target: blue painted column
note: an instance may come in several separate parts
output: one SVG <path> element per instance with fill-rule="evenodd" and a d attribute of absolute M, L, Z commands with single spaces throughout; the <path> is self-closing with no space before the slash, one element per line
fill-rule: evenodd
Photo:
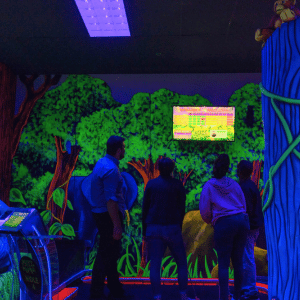
<path fill-rule="evenodd" d="M 269 299 L 300 300 L 300 165 L 300 62 L 300 18 L 295 21 L 282 24 L 267 41 L 262 51 L 262 86 L 275 97 L 265 92 L 268 96 L 262 94 L 262 109 L 265 139 L 265 152 L 264 179 L 265 185 L 269 181 L 263 200 L 265 219 L 265 227 L 268 255 L 268 273 Z M 277 99 L 275 95 L 281 96 L 286 98 Z"/>

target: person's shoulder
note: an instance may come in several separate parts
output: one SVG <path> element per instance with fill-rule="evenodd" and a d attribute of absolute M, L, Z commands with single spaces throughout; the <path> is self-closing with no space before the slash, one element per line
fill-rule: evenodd
<path fill-rule="evenodd" d="M 217 179 L 216 178 L 212 178 L 208 180 L 204 185 L 211 185 L 217 182 Z"/>
<path fill-rule="evenodd" d="M 245 181 L 244 184 L 246 186 L 252 189 L 257 190 L 258 189 L 255 183 L 255 182 L 250 179 L 249 179 Z"/>
<path fill-rule="evenodd" d="M 103 172 L 108 175 L 111 174 L 117 174 L 119 171 L 118 167 L 114 164 L 114 162 L 110 160 L 110 159 L 106 157 L 101 157 L 96 164 L 95 169 L 96 172 L 100 172 L 103 173 Z"/>
<path fill-rule="evenodd" d="M 217 179 L 213 178 L 209 179 L 205 184 L 204 182 L 203 189 L 205 188 L 206 189 L 213 187 L 215 187 L 213 186 L 217 183 Z"/>
<path fill-rule="evenodd" d="M 221 178 L 227 181 L 228 182 L 233 183 L 231 184 L 236 184 L 237 182 L 237 181 L 229 177 L 225 176 L 226 177 Z"/>
<path fill-rule="evenodd" d="M 158 183 L 158 178 L 153 178 L 155 179 L 151 179 L 147 182 L 146 187 L 148 188 Z"/>
<path fill-rule="evenodd" d="M 102 159 L 102 161 L 103 165 L 104 165 L 112 169 L 118 170 L 118 166 L 114 163 L 115 162 L 108 157 L 106 156 L 105 155 Z"/>
<path fill-rule="evenodd" d="M 238 181 L 228 177 L 229 182 L 234 185 L 240 187 L 240 185 Z"/>
<path fill-rule="evenodd" d="M 242 191 L 240 184 L 235 180 L 229 177 L 226 177 L 226 179 L 229 185 L 234 188 L 239 190 Z"/>

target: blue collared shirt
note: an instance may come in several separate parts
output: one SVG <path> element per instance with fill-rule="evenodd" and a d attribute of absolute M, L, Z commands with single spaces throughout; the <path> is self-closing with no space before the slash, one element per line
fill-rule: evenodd
<path fill-rule="evenodd" d="M 123 179 L 118 168 L 119 164 L 118 160 L 112 156 L 106 153 L 106 156 L 100 159 L 96 164 L 94 168 L 92 173 L 91 184 L 91 196 L 90 203 L 92 207 L 92 212 L 98 213 L 107 212 L 107 202 L 110 200 L 117 201 L 119 208 L 124 217 L 125 209 L 125 202 L 122 191 Z"/>

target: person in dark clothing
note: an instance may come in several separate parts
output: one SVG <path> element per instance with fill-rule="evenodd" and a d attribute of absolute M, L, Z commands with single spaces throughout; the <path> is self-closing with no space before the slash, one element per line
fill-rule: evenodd
<path fill-rule="evenodd" d="M 172 178 L 172 173 L 174 169 L 175 165 L 174 161 L 165 157 L 159 160 L 158 164 L 160 175 L 158 178 L 153 179 L 148 182 L 145 190 L 142 213 L 143 236 L 146 236 L 149 247 L 149 254 L 151 262 L 150 271 L 150 278 L 154 299 L 161 299 L 161 284 L 160 279 L 161 261 L 167 247 L 168 246 L 176 261 L 178 269 L 178 276 L 179 288 L 182 300 L 189 300 L 186 294 L 188 278 L 187 262 L 185 249 L 182 237 L 182 224 L 185 213 L 185 207 L 186 195 L 185 190 L 181 181 L 177 179 Z"/>
<path fill-rule="evenodd" d="M 250 229 L 247 234 L 247 237 L 245 249 L 243 257 L 243 271 L 242 294 L 242 300 L 251 299 L 259 299 L 258 295 L 258 291 L 256 287 L 256 269 L 254 253 L 254 246 L 259 234 L 259 230 L 264 224 L 264 219 L 262 211 L 262 201 L 259 190 L 255 184 L 250 178 L 253 171 L 253 164 L 245 160 L 242 160 L 237 167 L 237 174 L 239 178 L 239 184 L 244 194 L 246 201 L 246 210 L 249 217 Z"/>
<path fill-rule="evenodd" d="M 121 283 L 119 281 L 119 274 L 117 270 L 117 261 L 121 252 L 121 240 L 123 228 L 123 221 L 125 210 L 125 201 L 122 193 L 123 179 L 119 170 L 119 160 L 123 159 L 125 154 L 125 149 L 124 138 L 116 136 L 111 136 L 107 142 L 107 153 L 105 157 L 99 159 L 91 175 L 91 198 L 88 200 L 92 208 L 93 217 L 97 226 L 100 237 L 99 247 L 94 264 L 92 274 L 92 281 L 90 295 L 90 299 L 95 299 L 99 300 L 106 299 L 104 292 L 104 283 L 106 275 L 107 277 L 107 286 L 110 291 L 110 295 L 115 298 L 121 298 L 125 296 L 125 293 Z"/>
<path fill-rule="evenodd" d="M 214 235 L 215 245 L 218 256 L 219 293 L 219 300 L 229 300 L 228 276 L 228 270 L 231 257 L 234 270 L 234 300 L 240 300 L 243 270 L 243 254 L 246 242 L 247 233 L 249 229 L 249 219 L 246 210 L 246 203 L 244 195 L 238 183 L 232 179 L 225 176 L 229 169 L 230 162 L 228 154 L 220 154 L 214 163 L 213 172 L 213 178 L 206 182 L 202 190 L 199 202 L 199 209 L 203 220 L 214 227 Z"/>

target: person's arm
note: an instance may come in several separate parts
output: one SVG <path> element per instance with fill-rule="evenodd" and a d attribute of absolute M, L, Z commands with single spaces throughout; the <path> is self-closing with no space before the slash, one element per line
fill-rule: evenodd
<path fill-rule="evenodd" d="M 186 198 L 186 192 L 184 187 L 182 183 L 181 182 L 180 191 L 180 205 L 179 209 L 180 207 L 181 217 L 181 228 L 182 230 L 183 221 L 185 214 Z"/>
<path fill-rule="evenodd" d="M 118 204 L 117 202 L 110 199 L 107 203 L 107 208 L 110 216 L 115 227 L 122 227 L 119 215 L 119 209 Z"/>
<path fill-rule="evenodd" d="M 210 192 L 206 184 L 205 184 L 202 190 L 200 197 L 199 204 L 199 208 L 202 219 L 208 224 L 210 224 L 212 220 L 212 214 L 210 196 Z"/>
<path fill-rule="evenodd" d="M 241 205 L 242 203 L 244 207 L 243 207 L 248 215 L 249 217 L 248 211 L 251 211 L 251 208 L 253 204 L 251 203 L 248 205 L 246 197 L 244 193 L 244 191 L 240 185 L 240 183 L 239 185 L 237 182 L 235 191 L 236 193 L 238 198 L 241 202 Z"/>
<path fill-rule="evenodd" d="M 145 222 L 149 211 L 151 198 L 150 193 L 150 191 L 149 184 L 147 184 L 144 194 L 144 196 L 142 208 L 142 235 L 145 236 L 146 234 L 146 224 Z"/>
<path fill-rule="evenodd" d="M 256 188 L 256 198 L 255 215 L 256 215 L 259 227 L 263 226 L 264 224 L 264 215 L 262 211 L 262 199 L 260 195 L 259 189 L 255 186 Z"/>
<path fill-rule="evenodd" d="M 103 180 L 105 197 L 107 201 L 107 208 L 112 221 L 114 226 L 113 234 L 113 238 L 117 240 L 121 239 L 122 235 L 122 226 L 121 221 L 119 215 L 119 211 L 118 200 L 116 196 L 116 193 L 117 189 L 120 179 L 118 170 L 114 169 L 107 174 Z"/>
<path fill-rule="evenodd" d="M 122 237 L 122 227 L 119 215 L 119 210 L 118 203 L 110 199 L 107 203 L 107 208 L 110 216 L 114 225 L 113 232 L 113 239 L 118 240 L 120 240 Z"/>

